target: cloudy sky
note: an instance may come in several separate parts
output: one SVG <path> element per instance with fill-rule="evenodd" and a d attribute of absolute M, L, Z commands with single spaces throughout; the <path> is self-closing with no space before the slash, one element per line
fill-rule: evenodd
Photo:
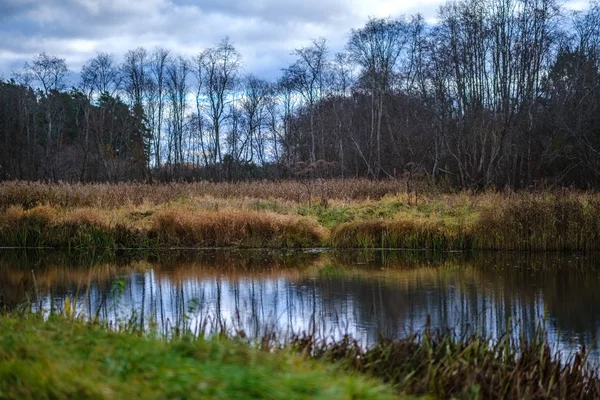
<path fill-rule="evenodd" d="M 158 45 L 184 55 L 193 55 L 215 44 L 228 35 L 244 58 L 245 70 L 267 78 L 275 77 L 292 60 L 291 51 L 308 44 L 312 38 L 327 37 L 333 52 L 344 47 L 349 29 L 361 27 L 369 16 L 383 17 L 420 12 L 427 18 L 433 18 L 442 0 L 192 0 L 0 0 L 0 77 L 6 78 L 42 51 L 65 58 L 70 69 L 78 72 L 85 61 L 99 52 L 108 52 L 120 57 L 128 50 L 141 46 L 151 49 Z"/>

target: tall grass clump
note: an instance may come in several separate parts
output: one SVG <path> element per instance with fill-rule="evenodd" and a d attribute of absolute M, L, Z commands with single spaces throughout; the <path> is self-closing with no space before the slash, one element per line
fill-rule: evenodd
<path fill-rule="evenodd" d="M 144 221 L 125 221 L 122 213 L 113 213 L 91 209 L 79 209 L 63 212 L 49 206 L 44 205 L 25 210 L 18 206 L 11 207 L 0 215 L 0 246 L 18 247 L 94 248 L 99 249 L 171 247 L 279 247 L 284 248 L 321 246 L 326 242 L 327 232 L 312 219 L 290 215 L 283 215 L 270 212 L 238 211 L 199 211 L 173 206 L 149 213 Z"/>
<path fill-rule="evenodd" d="M 159 243 L 172 246 L 195 247 L 307 247 L 323 246 L 327 233 L 314 220 L 293 216 L 276 214 L 270 212 L 234 211 L 212 212 L 191 212 L 185 209 L 172 208 L 158 212 L 153 215 L 153 225 L 149 233 L 151 237 L 156 237 Z"/>
<path fill-rule="evenodd" d="M 40 205 L 28 210 L 24 210 L 22 206 L 11 206 L 3 213 L 0 212 L 0 245 L 4 246 L 25 247 L 43 247 L 47 245 L 48 238 L 47 233 L 48 228 L 57 217 L 57 213 L 55 209 L 48 205 Z"/>
<path fill-rule="evenodd" d="M 468 249 L 495 250 L 544 251 L 594 251 L 600 249 L 600 197 L 592 193 L 558 192 L 545 192 L 543 193 L 525 193 L 508 196 L 471 195 L 473 214 L 467 219 L 453 215 L 453 207 L 449 207 L 441 217 L 429 218 L 419 215 L 403 215 L 398 218 L 356 220 L 334 226 L 331 233 L 331 243 L 333 247 L 358 248 L 422 248 L 438 250 L 463 250 Z"/>
<path fill-rule="evenodd" d="M 563 192 L 557 193 L 523 194 L 482 209 L 479 219 L 473 227 L 473 248 L 492 250 L 558 251 L 592 251 L 600 248 L 600 197 L 592 194 L 579 194 Z"/>
<path fill-rule="evenodd" d="M 11 206 L 4 212 L 0 212 L 0 246 L 31 248 L 51 247 L 68 249 L 77 248 L 114 249 L 118 247 L 148 247 L 147 237 L 141 230 L 129 225 L 108 221 L 106 216 L 100 211 L 92 209 L 79 209 L 65 212 L 48 205 L 42 205 L 26 210 L 19 206 Z"/>
<path fill-rule="evenodd" d="M 301 353 L 321 361 L 334 362 L 348 370 L 368 374 L 393 385 L 401 395 L 430 395 L 440 399 L 594 399 L 600 398 L 600 381 L 597 368 L 587 365 L 588 352 L 583 347 L 568 360 L 553 352 L 541 328 L 533 340 L 515 339 L 508 336 L 495 342 L 476 335 L 461 339 L 450 333 L 431 333 L 427 331 L 401 339 L 381 339 L 373 346 L 366 349 L 349 336 L 336 341 L 319 339 L 306 335 L 293 338 L 288 345 Z"/>
<path fill-rule="evenodd" d="M 441 222 L 435 222 L 423 219 L 416 220 L 377 220 L 357 221 L 341 224 L 333 228 L 330 241 L 333 247 L 350 248 L 393 248 L 442 250 L 457 249 L 469 249 L 471 239 L 469 234 L 462 229 L 449 226 Z"/>

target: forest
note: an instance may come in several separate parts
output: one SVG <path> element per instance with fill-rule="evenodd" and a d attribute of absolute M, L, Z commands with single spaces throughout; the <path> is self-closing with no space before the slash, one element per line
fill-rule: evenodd
<path fill-rule="evenodd" d="M 443 4 L 433 22 L 416 15 L 369 20 L 365 26 L 349 31 L 344 49 L 334 54 L 326 38 L 318 38 L 300 48 L 290 50 L 295 60 L 275 79 L 269 80 L 244 72 L 244 61 L 229 37 L 191 58 L 162 48 L 129 50 L 124 56 L 99 52 L 78 71 L 71 71 L 65 60 L 45 52 L 34 57 L 8 79 L 0 80 L 0 180 L 26 180 L 52 182 L 77 182 L 230 181 L 291 178 L 298 179 L 323 178 L 416 179 L 461 189 L 562 187 L 599 188 L 600 182 L 600 3 L 592 2 L 584 11 L 574 12 L 555 0 L 460 0 Z"/>

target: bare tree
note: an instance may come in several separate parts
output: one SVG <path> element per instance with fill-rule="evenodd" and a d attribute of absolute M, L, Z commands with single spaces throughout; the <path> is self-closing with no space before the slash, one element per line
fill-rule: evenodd
<path fill-rule="evenodd" d="M 143 102 L 150 77 L 147 70 L 148 58 L 147 51 L 143 48 L 136 48 L 138 49 L 128 51 L 125 56 L 125 59 L 122 66 L 122 71 L 124 82 L 124 88 L 130 99 L 132 105 L 143 105 Z"/>
<path fill-rule="evenodd" d="M 189 61 L 180 56 L 172 60 L 167 69 L 167 87 L 170 104 L 170 114 L 169 135 L 168 140 L 169 146 L 168 163 L 178 165 L 182 164 L 184 160 L 184 143 L 183 139 L 184 133 L 184 124 L 186 120 L 187 100 L 188 89 L 187 80 L 190 69 Z"/>
<path fill-rule="evenodd" d="M 25 65 L 25 72 L 31 77 L 31 81 L 38 83 L 45 96 L 49 96 L 50 92 L 64 90 L 66 83 L 66 77 L 69 72 L 65 60 L 45 53 L 40 53 L 33 61 L 32 63 L 27 62 Z"/>
<path fill-rule="evenodd" d="M 148 108 L 148 117 L 150 124 L 150 128 L 152 135 L 152 153 L 154 156 L 154 163 L 156 167 L 160 169 L 161 165 L 162 142 L 163 138 L 162 134 L 165 109 L 166 75 L 166 71 L 169 60 L 169 51 L 163 48 L 156 48 L 151 55 L 150 66 L 149 66 L 153 84 L 151 87 Z"/>
<path fill-rule="evenodd" d="M 46 167 L 45 178 L 51 178 L 57 181 L 56 170 L 56 158 L 59 153 L 61 140 L 57 137 L 57 140 L 53 140 L 53 132 L 58 131 L 56 136 L 60 136 L 63 133 L 55 126 L 54 122 L 58 118 L 57 99 L 57 94 L 66 87 L 66 78 L 69 72 L 65 60 L 45 53 L 41 53 L 30 63 L 25 63 L 25 74 L 29 76 L 31 81 L 37 83 L 42 92 L 43 99 L 45 103 L 45 112 L 47 127 L 46 131 L 45 158 L 48 164 Z"/>
<path fill-rule="evenodd" d="M 297 61 L 288 68 L 286 72 L 288 78 L 294 85 L 296 89 L 304 99 L 310 118 L 310 139 L 311 143 L 310 152 L 310 158 L 311 162 L 315 162 L 317 157 L 316 148 L 315 107 L 317 103 L 324 93 L 325 75 L 327 67 L 327 59 L 328 51 L 326 39 L 322 38 L 314 41 L 310 46 L 296 49 L 294 53 L 297 57 Z"/>
<path fill-rule="evenodd" d="M 203 86 L 202 95 L 205 99 L 208 110 L 207 115 L 212 127 L 212 144 L 210 153 L 210 157 L 213 164 L 218 162 L 220 165 L 223 161 L 222 152 L 222 142 L 223 126 L 227 117 L 226 111 L 230 97 L 235 89 L 238 82 L 238 74 L 241 67 L 241 56 L 227 37 L 216 47 L 205 50 L 201 55 L 198 60 L 201 64 L 204 75 L 202 82 Z"/>
<path fill-rule="evenodd" d="M 372 175 L 379 176 L 382 171 L 382 162 L 381 158 L 382 140 L 381 130 L 385 97 L 392 87 L 399 59 L 407 43 L 407 30 L 405 21 L 397 19 L 370 19 L 365 27 L 358 30 L 352 30 L 348 45 L 348 49 L 353 58 L 362 68 L 363 79 L 369 88 L 371 97 L 371 132 L 370 142 L 375 151 L 374 158 L 372 148 L 369 152 L 368 167 Z"/>
<path fill-rule="evenodd" d="M 113 97 L 121 88 L 122 77 L 113 55 L 106 53 L 98 53 L 95 57 L 90 60 L 82 67 L 81 74 L 82 87 L 87 93 L 90 98 L 103 93 L 107 93 Z"/>
<path fill-rule="evenodd" d="M 267 108 L 271 93 L 271 88 L 267 81 L 260 79 L 253 75 L 249 75 L 244 78 L 243 83 L 244 92 L 240 102 L 240 106 L 243 114 L 245 129 L 245 135 L 238 149 L 237 159 L 241 159 L 245 162 L 250 162 L 256 160 L 261 164 L 265 162 L 265 139 L 262 133 L 265 127 Z"/>

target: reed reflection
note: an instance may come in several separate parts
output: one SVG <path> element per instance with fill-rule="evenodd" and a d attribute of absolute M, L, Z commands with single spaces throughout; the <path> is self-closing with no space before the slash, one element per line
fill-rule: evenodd
<path fill-rule="evenodd" d="M 80 314 L 114 322 L 130 322 L 144 326 L 154 326 L 165 335 L 175 328 L 211 331 L 221 329 L 243 330 L 246 334 L 259 336 L 271 330 L 286 333 L 306 331 L 323 336 L 340 336 L 348 332 L 368 345 L 380 335 L 395 337 L 421 330 L 427 325 L 433 329 L 451 328 L 459 335 L 477 333 L 494 338 L 510 332 L 529 336 L 545 316 L 549 336 L 559 350 L 569 351 L 577 345 L 591 345 L 598 332 L 600 317 L 600 274 L 594 258 L 570 255 L 499 253 L 464 254 L 452 253 L 436 256 L 426 253 L 372 252 L 282 253 L 270 251 L 213 251 L 165 254 L 147 259 L 81 260 L 47 254 L 42 257 L 2 253 L 0 261 L 0 300 L 8 309 L 27 302 L 37 309 L 61 311 L 65 306 L 65 299 L 75 303 Z"/>

